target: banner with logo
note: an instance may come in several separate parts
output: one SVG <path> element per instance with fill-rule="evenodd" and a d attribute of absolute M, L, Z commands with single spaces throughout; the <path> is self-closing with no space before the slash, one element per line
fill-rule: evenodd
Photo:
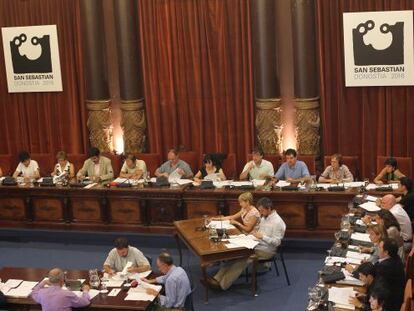
<path fill-rule="evenodd" d="M 414 85 L 413 29 L 413 11 L 379 11 L 375 12 L 363 12 L 343 13 L 345 70 L 346 86 L 381 86 L 404 85 Z"/>
<path fill-rule="evenodd" d="M 57 29 L 56 25 L 44 25 L 40 26 L 16 27 L 6 27 L 2 28 L 2 34 L 5 64 L 7 77 L 8 89 L 10 93 L 23 92 L 51 92 L 62 91 L 62 83 L 58 44 Z"/>

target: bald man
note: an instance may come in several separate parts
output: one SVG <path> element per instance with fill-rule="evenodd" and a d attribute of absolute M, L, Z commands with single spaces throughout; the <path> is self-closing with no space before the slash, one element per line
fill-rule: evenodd
<path fill-rule="evenodd" d="M 80 297 L 68 290 L 61 288 L 64 284 L 64 272 L 58 268 L 53 268 L 48 275 L 48 279 L 44 280 L 34 287 L 31 295 L 32 299 L 41 305 L 43 311 L 69 311 L 73 308 L 84 307 L 90 304 L 89 287 L 87 284 L 82 287 L 83 292 Z M 44 286 L 49 285 L 49 288 Z"/>
<path fill-rule="evenodd" d="M 401 229 L 402 236 L 404 240 L 404 244 L 411 244 L 412 240 L 412 227 L 410 218 L 407 213 L 400 204 L 397 204 L 396 199 L 393 194 L 388 194 L 381 198 L 379 203 L 382 208 L 390 211 L 394 216 L 397 220 L 400 225 Z M 404 245 L 404 248 L 409 247 L 408 245 Z"/>

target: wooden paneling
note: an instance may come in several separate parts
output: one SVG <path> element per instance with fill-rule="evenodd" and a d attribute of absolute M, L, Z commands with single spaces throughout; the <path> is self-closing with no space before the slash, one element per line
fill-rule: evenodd
<path fill-rule="evenodd" d="M 23 221 L 25 218 L 25 203 L 23 198 L 0 198 L 0 219 L 2 220 Z"/>
<path fill-rule="evenodd" d="M 219 214 L 218 202 L 214 201 L 187 201 L 185 202 L 186 206 L 187 214 L 187 219 L 200 218 L 204 215 L 213 216 L 215 216 Z"/>
<path fill-rule="evenodd" d="M 76 222 L 94 222 L 98 223 L 102 222 L 102 214 L 100 202 L 99 198 L 71 198 L 71 206 L 73 221 Z"/>
<path fill-rule="evenodd" d="M 64 219 L 64 213 L 63 209 L 64 209 L 62 200 L 57 198 L 34 198 L 32 202 L 33 209 L 34 221 L 58 222 L 62 222 Z"/>
<path fill-rule="evenodd" d="M 180 207 L 176 201 L 170 200 L 152 200 L 148 202 L 148 207 L 150 218 L 150 223 L 156 225 L 162 225 L 173 226 L 173 222 L 177 220 L 182 220 L 181 214 L 182 212 Z"/>
<path fill-rule="evenodd" d="M 110 218 L 110 222 L 114 224 L 142 224 L 144 221 L 143 216 L 144 214 L 142 210 L 138 199 L 126 199 L 120 200 L 116 198 L 109 199 Z"/>

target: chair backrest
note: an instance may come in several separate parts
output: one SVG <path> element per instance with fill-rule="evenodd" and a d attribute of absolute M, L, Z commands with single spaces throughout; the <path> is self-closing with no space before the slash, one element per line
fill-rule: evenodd
<path fill-rule="evenodd" d="M 405 269 L 406 278 L 409 279 L 413 279 L 414 277 L 414 247 L 412 247 L 407 257 Z"/>
<path fill-rule="evenodd" d="M 342 162 L 348 167 L 354 178 L 354 180 L 359 180 L 360 176 L 359 175 L 359 157 L 357 156 L 344 156 L 343 154 L 342 158 Z M 331 157 L 332 156 L 325 156 L 324 159 L 324 169 L 328 166 L 330 165 Z"/>
<path fill-rule="evenodd" d="M 298 155 L 297 158 L 299 160 L 305 162 L 306 166 L 307 165 L 309 172 L 311 175 L 315 175 L 316 173 L 316 167 L 315 160 L 315 156 L 309 155 Z"/>
<path fill-rule="evenodd" d="M 69 161 L 70 162 L 74 165 L 75 173 L 76 174 L 83 166 L 84 162 L 87 158 L 88 156 L 85 154 L 68 154 L 67 157 Z"/>
<path fill-rule="evenodd" d="M 14 165 L 15 161 L 16 162 L 18 161 L 14 159 L 12 155 L 8 154 L 6 155 L 0 155 L 0 167 L 3 173 L 3 176 L 7 176 L 12 175 L 17 165 Z"/>
<path fill-rule="evenodd" d="M 403 305 L 401 306 L 400 310 L 407 311 L 411 311 L 412 297 L 412 279 L 408 279 L 405 286 L 404 295 Z"/>
<path fill-rule="evenodd" d="M 392 157 L 397 161 L 399 170 L 408 177 L 412 178 L 412 158 L 410 157 Z M 384 163 L 386 159 L 390 158 L 390 156 L 377 156 L 377 174 L 379 173 L 384 166 Z"/>
<path fill-rule="evenodd" d="M 180 152 L 179 154 L 179 158 L 189 164 L 194 174 L 196 174 L 198 170 L 199 166 L 199 156 L 198 152 L 191 151 L 188 151 L 184 152 Z"/>
<path fill-rule="evenodd" d="M 156 170 L 161 164 L 161 158 L 159 154 L 157 153 L 142 153 L 138 154 L 135 154 L 136 156 L 139 160 L 142 160 L 146 163 L 147 169 L 148 172 L 149 170 L 150 176 L 154 176 L 154 174 Z"/>
<path fill-rule="evenodd" d="M 190 294 L 187 295 L 184 306 L 184 310 L 187 311 L 194 311 L 193 296 L 194 291 L 195 293 L 196 287 L 197 286 L 193 287 L 190 293 Z"/>
<path fill-rule="evenodd" d="M 120 176 L 119 175 L 122 164 L 122 161 L 121 156 L 111 153 L 102 153 L 102 156 L 104 156 L 110 159 L 113 170 L 114 177 Z"/>
<path fill-rule="evenodd" d="M 49 176 L 52 172 L 56 162 L 54 155 L 48 154 L 37 154 L 31 153 L 33 154 L 30 154 L 31 159 L 36 160 L 38 163 L 40 171 L 40 175 L 43 176 Z"/>

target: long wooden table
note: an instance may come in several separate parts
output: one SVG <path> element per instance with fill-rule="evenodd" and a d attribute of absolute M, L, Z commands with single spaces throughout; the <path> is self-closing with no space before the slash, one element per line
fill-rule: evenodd
<path fill-rule="evenodd" d="M 127 291 L 121 291 L 117 296 L 113 297 L 109 296 L 106 294 L 99 294 L 91 300 L 91 304 L 85 308 L 81 308 L 78 310 L 108 311 L 113 310 L 148 310 L 152 307 L 152 302 L 146 301 L 126 301 L 124 300 L 127 294 Z M 20 279 L 28 281 L 40 281 L 47 275 L 48 270 L 44 269 L 26 268 L 19 268 L 5 267 L 0 270 L 0 277 L 4 283 L 9 279 Z M 13 298 L 7 297 L 7 310 L 41 310 L 40 305 L 30 298 Z M 80 270 L 67 270 L 67 277 L 71 279 L 88 279 L 88 271 Z"/>
<path fill-rule="evenodd" d="M 252 291 L 253 295 L 256 295 L 256 269 L 257 259 L 254 254 L 254 250 L 240 247 L 240 248 L 227 249 L 224 242 L 215 242 L 210 239 L 208 230 L 202 230 L 203 224 L 203 219 L 192 219 L 173 222 L 177 233 L 175 234 L 180 257 L 180 266 L 182 263 L 182 254 L 180 240 L 184 243 L 199 259 L 203 277 L 203 284 L 205 287 L 205 302 L 208 303 L 207 268 L 212 265 L 220 262 L 241 259 L 246 259 L 250 257 L 253 261 L 252 282 Z M 240 234 L 240 230 L 234 229 L 228 232 L 230 234 Z"/>
<path fill-rule="evenodd" d="M 238 196 L 247 190 L 231 189 L 222 189 L 202 190 L 190 187 L 170 188 L 141 187 L 123 188 L 110 188 L 99 186 L 91 189 L 60 187 L 18 186 L 14 187 L 0 186 L 0 227 L 7 227 L 33 229 L 91 230 L 102 231 L 123 231 L 149 233 L 163 233 L 170 234 L 174 232 L 174 221 L 188 219 L 199 218 L 203 215 L 215 216 L 219 214 L 228 215 L 239 211 Z M 330 237 L 339 228 L 341 216 L 347 211 L 348 202 L 357 194 L 357 189 L 348 189 L 343 192 L 335 192 L 323 191 L 318 192 L 300 191 L 272 191 L 252 190 L 255 201 L 266 195 L 271 198 L 275 207 L 287 225 L 287 237 Z"/>

